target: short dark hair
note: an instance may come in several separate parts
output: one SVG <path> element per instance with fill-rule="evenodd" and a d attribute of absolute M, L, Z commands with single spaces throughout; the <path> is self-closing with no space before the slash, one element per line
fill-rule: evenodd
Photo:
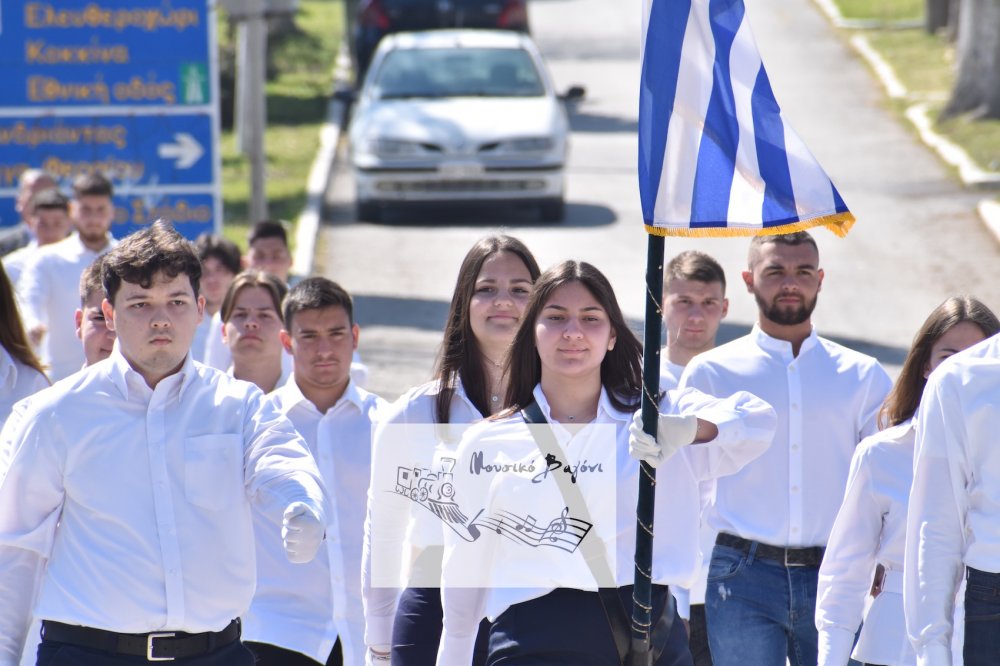
<path fill-rule="evenodd" d="M 748 264 L 749 268 L 753 268 L 759 256 L 761 246 L 765 244 L 778 244 L 792 246 L 796 246 L 804 244 L 811 245 L 818 255 L 818 247 L 812 235 L 805 231 L 799 231 L 787 234 L 754 236 L 751 241 L 748 256 Z"/>
<path fill-rule="evenodd" d="M 123 239 L 107 256 L 102 267 L 102 281 L 106 298 L 114 307 L 114 299 L 123 281 L 149 288 L 155 275 L 161 272 L 171 279 L 183 274 L 188 275 L 195 297 L 199 294 L 201 265 L 190 242 L 174 229 L 170 223 L 161 219 Z"/>
<path fill-rule="evenodd" d="M 80 174 L 73 182 L 73 188 L 74 196 L 77 200 L 85 196 L 105 196 L 111 198 L 113 195 L 113 186 L 110 180 L 97 170 L 92 172 Z"/>
<path fill-rule="evenodd" d="M 291 289 L 284 298 L 282 306 L 282 315 L 285 329 L 290 330 L 294 316 L 298 313 L 304 311 L 339 306 L 343 308 L 348 316 L 350 324 L 354 325 L 353 314 L 353 305 L 351 297 L 347 291 L 337 283 L 323 277 L 312 277 L 303 280 Z"/>
<path fill-rule="evenodd" d="M 235 243 L 219 235 L 206 232 L 197 237 L 194 244 L 199 260 L 202 262 L 211 257 L 215 258 L 234 275 L 242 270 L 240 249 Z"/>
<path fill-rule="evenodd" d="M 79 292 L 82 307 L 86 306 L 86 303 L 94 293 L 103 292 L 102 273 L 102 268 L 107 255 L 100 255 L 89 265 L 82 272 L 79 284 Z"/>
<path fill-rule="evenodd" d="M 284 282 L 269 273 L 257 270 L 249 270 L 238 274 L 228 288 L 220 309 L 220 317 L 223 323 L 228 322 L 235 307 L 235 302 L 239 292 L 248 287 L 259 287 L 265 289 L 269 294 L 278 317 L 282 319 L 282 302 L 287 292 L 287 287 Z"/>
<path fill-rule="evenodd" d="M 61 210 L 68 213 L 69 205 L 69 199 L 56 188 L 52 187 L 41 190 L 32 197 L 30 201 L 30 208 L 33 210 Z"/>
<path fill-rule="evenodd" d="M 248 235 L 248 245 L 251 245 L 258 240 L 264 238 L 279 238 L 286 247 L 288 246 L 287 232 L 285 227 L 286 223 L 280 220 L 264 220 L 256 223 L 252 226 Z"/>
<path fill-rule="evenodd" d="M 688 250 L 677 255 L 666 265 L 664 275 L 664 293 L 668 289 L 671 282 L 676 279 L 690 280 L 709 284 L 718 282 L 722 284 L 723 295 L 726 288 L 726 279 L 724 271 L 720 264 L 713 258 L 707 254 L 696 250 Z"/>

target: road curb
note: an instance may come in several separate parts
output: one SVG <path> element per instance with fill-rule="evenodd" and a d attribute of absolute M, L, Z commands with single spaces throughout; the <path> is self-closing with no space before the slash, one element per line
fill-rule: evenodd
<path fill-rule="evenodd" d="M 972 160 L 964 149 L 933 130 L 933 123 L 925 103 L 919 102 L 908 107 L 904 115 L 917 131 L 920 141 L 936 152 L 943 161 L 957 169 L 961 182 L 967 187 L 975 189 L 1000 189 L 1000 172 L 984 171 Z M 890 99 L 906 100 L 911 94 L 896 75 L 894 69 L 871 45 L 868 39 L 862 35 L 854 35 L 848 40 L 853 49 L 867 63 Z M 981 221 L 1000 243 L 1000 202 L 985 197 L 976 208 Z M 846 23 L 832 0 L 813 0 L 834 26 L 847 28 L 856 27 Z"/>
<path fill-rule="evenodd" d="M 328 104 L 326 119 L 319 132 L 319 147 L 314 158 L 307 181 L 307 198 L 306 203 L 296 222 L 296 246 L 293 262 L 293 273 L 302 276 L 312 276 L 315 259 L 316 240 L 318 236 L 325 193 L 335 165 L 336 154 L 346 110 L 345 104 L 332 96 Z M 346 50 L 342 47 L 334 68 L 333 79 L 335 86 L 344 79 L 345 71 L 349 71 L 350 65 Z"/>

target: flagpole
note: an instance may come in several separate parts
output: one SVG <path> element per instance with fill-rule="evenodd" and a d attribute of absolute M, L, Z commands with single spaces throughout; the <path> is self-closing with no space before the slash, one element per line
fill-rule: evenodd
<path fill-rule="evenodd" d="M 645 462 L 640 462 L 641 469 L 636 514 L 637 519 L 633 597 L 631 649 L 627 666 L 651 666 L 650 636 L 652 625 L 652 561 L 654 501 L 656 470 Z M 643 386 L 641 406 L 644 431 L 655 437 L 658 417 L 657 397 L 659 392 L 660 352 L 664 252 L 665 240 L 661 235 L 648 234 L 647 252 L 643 368 Z M 668 610 L 672 610 L 668 593 Z"/>

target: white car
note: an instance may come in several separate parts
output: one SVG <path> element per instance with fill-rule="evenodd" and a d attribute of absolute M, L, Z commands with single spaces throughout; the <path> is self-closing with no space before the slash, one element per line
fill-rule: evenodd
<path fill-rule="evenodd" d="M 543 220 L 560 221 L 564 213 L 564 168 L 567 155 L 568 123 L 563 101 L 583 97 L 583 88 L 573 87 L 562 97 L 557 95 L 538 49 L 529 36 L 509 31 L 460 29 L 390 34 L 380 41 L 353 111 L 349 133 L 359 219 L 376 221 L 387 204 L 500 202 L 538 204 Z"/>

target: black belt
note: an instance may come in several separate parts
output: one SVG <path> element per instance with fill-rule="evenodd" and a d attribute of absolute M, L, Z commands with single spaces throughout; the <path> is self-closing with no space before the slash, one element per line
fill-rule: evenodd
<path fill-rule="evenodd" d="M 221 631 L 192 634 L 183 632 L 153 632 L 146 634 L 127 634 L 46 620 L 42 622 L 42 635 L 44 641 L 59 642 L 112 653 L 144 657 L 149 661 L 168 661 L 207 654 L 232 643 L 240 638 L 241 632 L 240 620 L 236 619 Z"/>
<path fill-rule="evenodd" d="M 816 567 L 820 566 L 826 549 L 820 546 L 800 548 L 789 548 L 774 546 L 746 539 L 726 533 L 719 533 L 716 540 L 717 545 L 740 549 L 749 554 L 752 545 L 756 544 L 755 556 L 759 558 L 777 561 L 787 567 L 797 566 Z"/>

